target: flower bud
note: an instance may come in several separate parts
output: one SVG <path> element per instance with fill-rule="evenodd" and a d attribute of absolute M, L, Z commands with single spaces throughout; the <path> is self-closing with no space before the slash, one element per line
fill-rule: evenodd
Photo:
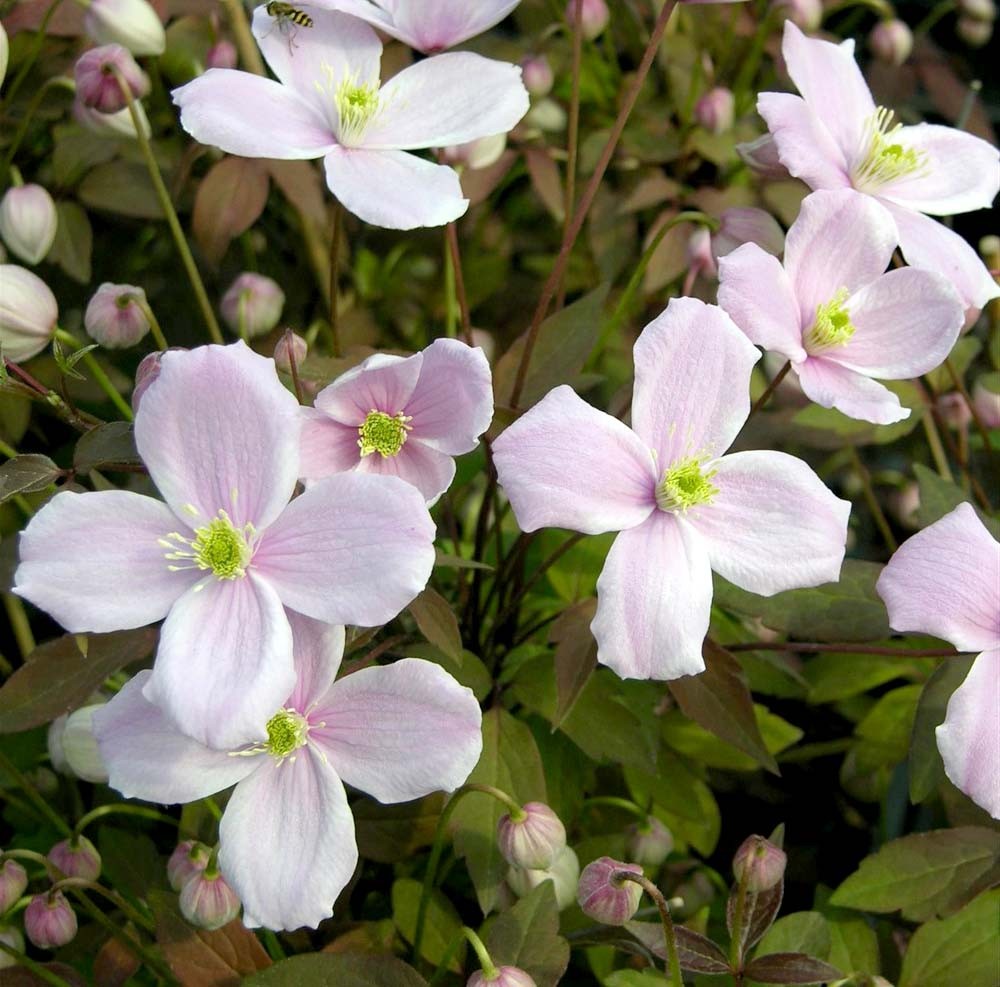
<path fill-rule="evenodd" d="M 117 44 L 109 44 L 86 51 L 77 61 L 74 70 L 77 96 L 85 106 L 106 114 L 118 112 L 127 106 L 127 101 L 114 72 L 116 68 L 127 84 L 134 98 L 139 99 L 149 92 L 149 80 L 128 50 Z"/>
<path fill-rule="evenodd" d="M 293 362 L 296 369 L 301 367 L 308 354 L 308 345 L 305 339 L 289 330 L 282 335 L 275 347 L 274 354 L 275 363 L 278 370 L 285 373 L 291 373 Z"/>
<path fill-rule="evenodd" d="M 68 716 L 61 738 L 62 750 L 70 772 L 82 780 L 94 783 L 105 783 L 108 779 L 108 774 L 100 754 L 93 728 L 93 714 L 105 704 L 102 702 L 82 707 Z"/>
<path fill-rule="evenodd" d="M 763 178 L 778 180 L 788 179 L 790 176 L 785 166 L 781 163 L 776 142 L 771 134 L 767 133 L 751 142 L 740 143 L 736 144 L 736 151 L 740 158 L 754 173 Z"/>
<path fill-rule="evenodd" d="M 181 891 L 189 879 L 202 873 L 210 860 L 211 854 L 210 848 L 204 844 L 193 840 L 185 840 L 178 844 L 168 861 L 167 868 L 168 881 L 172 889 L 177 892 Z"/>
<path fill-rule="evenodd" d="M 55 891 L 34 896 L 26 908 L 24 916 L 25 931 L 29 940 L 38 948 L 47 949 L 54 949 L 67 944 L 76 936 L 78 926 L 76 914 L 61 891 Z"/>
<path fill-rule="evenodd" d="M 717 276 L 717 268 L 713 254 L 712 247 L 711 235 L 708 229 L 704 227 L 698 227 L 689 237 L 686 247 L 686 254 L 690 273 L 689 278 L 693 283 L 693 277 L 702 276 L 713 278 Z"/>
<path fill-rule="evenodd" d="M 233 332 L 251 338 L 266 334 L 278 324 L 285 301 L 284 292 L 274 280 L 262 275 L 247 272 L 238 276 L 222 298 L 220 306 L 224 320 Z"/>
<path fill-rule="evenodd" d="M 25 953 L 25 941 L 20 929 L 12 925 L 0 925 L 0 941 L 17 953 Z M 19 965 L 18 960 L 5 951 L 0 950 L 0 970 L 14 967 Z M 0 31 L 2 31 L 2 25 L 0 25 Z"/>
<path fill-rule="evenodd" d="M 1 21 L 0 24 L 0 88 L 5 79 L 9 58 L 9 40 L 5 29 Z"/>
<path fill-rule="evenodd" d="M 535 980 L 522 969 L 511 966 L 503 966 L 496 969 L 496 976 L 488 977 L 485 972 L 479 971 L 473 974 L 467 982 L 466 987 L 537 987 Z"/>
<path fill-rule="evenodd" d="M 966 16 L 960 16 L 956 23 L 956 31 L 960 38 L 969 46 L 975 48 L 984 47 L 990 40 L 993 33 L 993 21 L 973 18 Z"/>
<path fill-rule="evenodd" d="M 738 881 L 746 881 L 747 889 L 752 892 L 762 892 L 776 886 L 783 878 L 787 861 L 787 857 L 783 850 L 761 836 L 754 835 L 747 838 L 741 845 L 734 856 L 733 865 L 734 874 Z"/>
<path fill-rule="evenodd" d="M 1000 372 L 979 377 L 973 388 L 972 394 L 973 404 L 983 424 L 989 429 L 1000 428 Z"/>
<path fill-rule="evenodd" d="M 137 139 L 137 132 L 130 112 L 127 107 L 115 113 L 103 113 L 95 109 L 86 107 L 79 98 L 74 100 L 72 111 L 75 120 L 84 128 L 100 136 L 114 138 Z M 149 123 L 142 104 L 138 102 L 133 105 L 140 120 L 144 136 L 149 137 L 151 133 Z"/>
<path fill-rule="evenodd" d="M 942 421 L 951 429 L 958 431 L 968 428 L 974 418 L 967 402 L 962 394 L 956 391 L 952 391 L 938 396 L 936 403 L 937 409 Z"/>
<path fill-rule="evenodd" d="M 551 867 L 547 869 L 525 869 L 512 867 L 508 873 L 507 882 L 518 897 L 522 897 L 547 880 L 552 880 L 557 906 L 561 910 L 569 906 L 575 898 L 580 871 L 578 858 L 574 850 L 567 845 L 559 854 Z"/>
<path fill-rule="evenodd" d="M 102 863 L 100 855 L 93 843 L 83 835 L 76 837 L 75 846 L 72 838 L 61 841 L 52 847 L 47 855 L 48 859 L 68 877 L 75 877 L 90 881 L 96 881 L 100 875 Z"/>
<path fill-rule="evenodd" d="M 976 20 L 991 22 L 996 19 L 996 6 L 994 0 L 959 0 L 958 7 L 960 17 L 966 17 Z"/>
<path fill-rule="evenodd" d="M 523 817 L 516 821 L 507 813 L 498 822 L 498 845 L 501 853 L 511 866 L 529 870 L 550 868 L 566 845 L 566 833 L 562 822 L 548 805 L 538 802 L 528 802 L 523 807 Z"/>
<path fill-rule="evenodd" d="M 207 876 L 203 870 L 189 878 L 181 889 L 179 903 L 181 912 L 188 922 L 199 928 L 212 930 L 220 928 L 236 918 L 240 911 L 241 903 L 221 874 L 217 872 L 211 876 Z"/>
<path fill-rule="evenodd" d="M 595 40 L 605 29 L 610 19 L 610 13 L 605 0 L 582 0 L 580 14 L 583 36 L 588 40 Z M 575 24 L 577 0 L 568 0 L 566 11 L 567 18 L 571 24 Z"/>
<path fill-rule="evenodd" d="M 642 875 L 642 869 L 639 865 L 623 863 L 606 856 L 597 859 L 585 867 L 580 877 L 577 898 L 579 905 L 586 915 L 603 924 L 620 926 L 633 917 L 638 908 L 643 889 L 634 881 L 617 878 L 617 874 L 624 871 Z"/>
<path fill-rule="evenodd" d="M 84 30 L 98 45 L 118 43 L 137 56 L 162 54 L 166 46 L 165 30 L 159 16 L 147 0 L 91 0 L 84 18 Z"/>
<path fill-rule="evenodd" d="M 216 68 L 235 69 L 238 63 L 238 54 L 235 45 L 225 38 L 216 42 L 207 52 L 205 62 L 206 69 Z"/>
<path fill-rule="evenodd" d="M 871 48 L 876 57 L 882 61 L 898 67 L 903 64 L 911 54 L 913 47 L 913 36 L 909 27 L 900 19 L 882 20 L 872 29 L 868 40 Z"/>
<path fill-rule="evenodd" d="M 58 217 L 55 204 L 48 192 L 38 184 L 26 184 L 9 188 L 0 201 L 0 234 L 10 250 L 15 256 L 32 265 L 39 263 L 49 252 L 57 231 Z"/>
<path fill-rule="evenodd" d="M 49 288 L 37 275 L 18 265 L 0 265 L 0 346 L 6 359 L 19 363 L 28 360 L 45 349 L 55 331 L 58 314 L 56 299 Z"/>
<path fill-rule="evenodd" d="M 159 375 L 162 355 L 161 351 L 154 351 L 143 358 L 136 369 L 135 382 L 132 393 L 131 402 L 134 412 L 138 411 L 141 398 L 146 389 L 156 380 Z"/>
<path fill-rule="evenodd" d="M 659 867 L 667 858 L 673 849 L 674 841 L 671 831 L 658 819 L 651 815 L 643 822 L 630 825 L 627 830 L 626 845 L 627 854 L 630 860 L 645 867 Z"/>
<path fill-rule="evenodd" d="M 545 97 L 551 90 L 554 83 L 554 73 L 547 57 L 543 55 L 533 55 L 522 60 L 521 65 L 523 82 L 530 95 L 536 97 Z"/>
<path fill-rule="evenodd" d="M 558 102 L 550 98 L 542 98 L 531 107 L 523 122 L 528 126 L 543 132 L 560 132 L 566 129 L 568 118 L 566 111 Z"/>
<path fill-rule="evenodd" d="M 822 22 L 824 14 L 822 0 L 772 0 L 771 9 L 779 12 L 805 32 L 811 32 L 817 30 Z"/>
<path fill-rule="evenodd" d="M 465 144 L 447 146 L 441 150 L 442 158 L 446 163 L 454 165 L 463 165 L 474 170 L 488 167 L 496 162 L 501 157 L 507 146 L 507 137 L 505 133 L 484 137 Z"/>
<path fill-rule="evenodd" d="M 26 871 L 18 861 L 11 859 L 6 859 L 0 865 L 0 915 L 5 914 L 19 899 L 27 887 L 28 881 Z"/>
<path fill-rule="evenodd" d="M 891 513 L 901 525 L 913 530 L 919 527 L 916 520 L 916 513 L 920 506 L 920 499 L 919 484 L 912 482 L 908 482 L 899 489 L 891 492 L 888 497 L 888 505 Z"/>
<path fill-rule="evenodd" d="M 85 329 L 89 336 L 102 346 L 109 349 L 118 349 L 131 347 L 143 339 L 150 329 L 149 320 L 137 300 L 145 303 L 146 297 L 142 288 L 124 284 L 120 285 L 105 282 L 101 285 L 89 301 L 84 316 Z"/>
<path fill-rule="evenodd" d="M 780 226 L 772 215 L 764 210 L 753 207 L 735 207 L 724 210 L 720 218 L 720 227 L 712 236 L 712 251 L 716 260 L 727 255 L 738 247 L 746 243 L 754 243 L 770 254 L 780 256 L 784 249 L 784 234 Z"/>
<path fill-rule="evenodd" d="M 733 127 L 735 102 L 732 91 L 724 87 L 714 87 L 699 98 L 695 106 L 694 115 L 696 120 L 703 128 L 716 135 L 721 135 Z"/>

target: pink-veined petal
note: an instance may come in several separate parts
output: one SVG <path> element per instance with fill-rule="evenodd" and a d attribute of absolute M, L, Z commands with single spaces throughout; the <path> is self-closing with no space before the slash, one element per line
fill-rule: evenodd
<path fill-rule="evenodd" d="M 802 337 L 799 307 L 786 274 L 779 260 L 753 243 L 746 243 L 719 260 L 719 305 L 752 342 L 765 349 L 778 352 L 794 361 L 801 361 L 806 355 L 801 342 Z"/>
<path fill-rule="evenodd" d="M 253 563 L 275 589 L 285 605 L 298 612 L 329 623 L 377 626 L 394 617 L 424 589 L 433 567 L 435 527 L 420 491 L 396 477 L 367 475 L 353 472 L 337 474 L 313 485 L 293 501 L 265 536 Z"/>
<path fill-rule="evenodd" d="M 334 903 L 354 873 L 358 858 L 353 819 L 341 781 L 324 759 L 308 746 L 279 762 L 269 757 L 256 771 L 237 786 L 226 808 L 220 826 L 220 869 L 244 905 L 244 924 L 250 927 L 262 926 L 276 931 L 315 926 L 332 915 Z"/>
<path fill-rule="evenodd" d="M 750 410 L 749 387 L 752 368 L 762 355 L 722 309 L 691 298 L 672 298 L 664 312 L 643 329 L 634 347 L 635 380 L 632 419 L 636 433 L 648 447 L 657 450 L 657 469 L 662 472 L 673 463 L 688 456 L 717 457 L 729 447 L 746 420 Z"/>
<path fill-rule="evenodd" d="M 457 469 L 452 457 L 433 448 L 416 439 L 410 438 L 405 443 L 399 453 L 393 457 L 383 457 L 377 453 L 361 458 L 357 466 L 358 471 L 362 473 L 397 477 L 415 487 L 430 506 L 450 487 Z"/>
<path fill-rule="evenodd" d="M 140 627 L 162 619 L 177 599 L 202 575 L 197 571 L 172 572 L 160 540 L 176 528 L 176 519 L 165 503 L 126 490 L 79 493 L 62 491 L 43 506 L 20 536 L 20 565 L 16 571 L 13 591 L 45 611 L 71 632 L 103 632 Z"/>
<path fill-rule="evenodd" d="M 667 680 L 703 672 L 702 645 L 709 626 L 713 590 L 708 552 L 697 533 L 684 519 L 656 510 L 644 524 L 618 534 L 597 583 L 598 605 L 591 629 L 598 645 L 598 661 L 614 670 L 622 678 Z"/>
<path fill-rule="evenodd" d="M 799 377 L 799 382 L 803 392 L 813 401 L 825 408 L 835 408 L 850 417 L 878 424 L 889 424 L 909 418 L 910 410 L 901 405 L 897 396 L 882 385 L 866 376 L 822 357 L 811 357 L 793 366 Z"/>
<path fill-rule="evenodd" d="M 276 592 L 252 571 L 246 577 L 225 581 L 209 577 L 175 603 L 163 626 L 153 674 L 143 689 L 145 697 L 159 706 L 184 733 L 213 748 L 227 751 L 266 737 L 265 725 L 294 689 L 295 679 L 290 624 Z"/>
<path fill-rule="evenodd" d="M 292 634 L 292 643 L 296 676 L 296 684 L 285 706 L 303 713 L 328 692 L 334 681 L 341 664 L 345 642 L 345 630 L 343 626 L 321 622 L 292 611 L 286 611 Z"/>
<path fill-rule="evenodd" d="M 156 803 L 171 804 L 192 802 L 229 788 L 256 769 L 259 756 L 232 756 L 229 752 L 211 749 L 180 732 L 159 707 L 149 702 L 143 695 L 143 688 L 152 672 L 142 670 L 132 679 L 106 704 L 96 709 L 93 718 L 94 734 L 109 777 L 108 784 L 127 798 L 137 798 Z"/>
<path fill-rule="evenodd" d="M 815 319 L 817 307 L 830 301 L 843 289 L 852 292 L 883 275 L 898 241 L 895 223 L 889 212 L 870 196 L 846 189 L 814 192 L 803 201 L 797 218 L 787 233 L 784 266 L 798 301 L 802 327 L 807 330 Z"/>
<path fill-rule="evenodd" d="M 345 425 L 333 420 L 323 412 L 315 409 L 303 408 L 300 447 L 300 475 L 305 481 L 313 482 L 334 474 L 356 469 L 360 461 L 359 433 L 358 426 Z"/>
<path fill-rule="evenodd" d="M 420 2 L 396 2 L 393 16 L 394 28 L 389 33 L 399 32 L 398 36 L 406 35 L 407 42 L 423 52 L 432 52 L 451 47 L 479 34 L 498 23 L 516 7 L 520 0 L 477 0 L 473 3 L 463 0 L 420 0 Z"/>
<path fill-rule="evenodd" d="M 362 669 L 339 680 L 319 703 L 312 719 L 322 718 L 326 725 L 312 730 L 310 736 L 328 758 L 335 771 L 347 783 L 384 803 L 409 801 L 439 790 L 452 791 L 464 783 L 479 759 L 482 747 L 481 710 L 473 693 L 435 663 L 417 659 L 402 659 L 385 666 Z"/>
<path fill-rule="evenodd" d="M 752 451 L 727 455 L 713 464 L 715 474 L 710 481 L 720 490 L 711 503 L 690 509 L 686 517 L 704 541 L 713 570 L 743 589 L 766 596 L 792 588 L 811 587 L 838 580 L 845 549 L 850 503 L 836 497 L 805 462 L 782 452 Z"/>
<path fill-rule="evenodd" d="M 877 581 L 877 591 L 887 605 L 891 627 L 896 631 L 929 633 L 948 641 L 961 651 L 995 650 L 1000 644 L 1000 546 L 987 530 L 970 504 L 964 502 L 948 514 L 904 542 L 890 560 Z"/>
<path fill-rule="evenodd" d="M 1000 819 L 1000 693 L 1000 650 L 990 650 L 978 656 L 963 683 L 952 695 L 948 703 L 945 720 L 936 730 L 937 742 L 947 776 L 953 784 L 996 819 Z"/>
<path fill-rule="evenodd" d="M 462 216 L 468 208 L 457 174 L 450 167 L 435 164 L 404 151 L 337 147 L 325 156 L 324 162 L 328 187 L 346 209 L 366 222 L 389 229 L 409 230 L 414 228 L 443 226 Z"/>
<path fill-rule="evenodd" d="M 299 406 L 293 395 L 280 384 L 272 360 L 253 353 L 242 341 L 228 346 L 209 345 L 186 351 L 164 352 L 157 379 L 145 390 L 135 423 L 136 444 L 154 482 L 178 518 L 192 528 L 207 524 L 221 509 L 227 512 L 237 528 L 249 522 L 263 530 L 279 515 L 293 493 L 298 473 Z"/>
<path fill-rule="evenodd" d="M 336 143 L 332 128 L 314 105 L 306 102 L 295 92 L 277 82 L 242 71 L 213 68 L 171 93 L 173 101 L 180 109 L 181 126 L 200 143 L 243 157 L 279 159 L 309 159 L 323 157 Z"/>
<path fill-rule="evenodd" d="M 392 415 L 399 414 L 405 409 L 419 378 L 423 357 L 422 352 L 406 358 L 388 354 L 375 354 L 340 376 L 318 394 L 314 403 L 315 407 L 334 420 L 358 428 L 372 410 Z"/>
<path fill-rule="evenodd" d="M 633 431 L 616 419 L 588 405 L 568 386 L 561 384 L 502 433 L 493 443 L 493 456 L 501 485 L 510 501 L 521 530 L 528 532 L 545 527 L 563 527 L 591 535 L 640 525 L 655 508 L 655 472 L 652 453 Z"/>

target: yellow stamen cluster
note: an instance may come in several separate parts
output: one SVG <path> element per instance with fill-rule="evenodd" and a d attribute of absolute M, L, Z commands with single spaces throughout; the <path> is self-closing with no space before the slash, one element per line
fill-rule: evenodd
<path fill-rule="evenodd" d="M 412 419 L 400 413 L 394 416 L 372 409 L 360 427 L 358 444 L 363 458 L 377 452 L 384 458 L 395 457 L 403 447 L 411 427 L 407 423 Z"/>
<path fill-rule="evenodd" d="M 880 106 L 867 121 L 862 146 L 866 149 L 864 155 L 852 168 L 852 181 L 855 188 L 871 192 L 888 183 L 904 177 L 912 177 L 927 171 L 928 163 L 926 153 L 905 146 L 894 138 L 902 128 L 901 124 L 894 124 L 894 112 Z"/>
<path fill-rule="evenodd" d="M 309 726 L 305 718 L 293 709 L 281 709 L 266 724 L 268 738 L 264 746 L 266 752 L 279 759 L 289 756 L 306 744 Z"/>
<path fill-rule="evenodd" d="M 337 138 L 342 145 L 352 146 L 357 144 L 369 124 L 380 108 L 379 87 L 378 82 L 359 85 L 355 77 L 348 77 L 337 85 L 334 96 L 338 117 Z"/>
<path fill-rule="evenodd" d="M 665 472 L 663 478 L 656 491 L 656 499 L 658 507 L 665 512 L 683 513 L 692 507 L 710 503 L 720 491 L 711 481 L 717 471 L 703 472 L 702 461 L 695 456 L 676 461 Z"/>
<path fill-rule="evenodd" d="M 844 345 L 852 338 L 856 331 L 856 326 L 851 322 L 850 314 L 845 305 L 849 293 L 846 288 L 842 288 L 827 302 L 817 306 L 815 321 L 805 334 L 803 341 L 805 348 L 811 355 Z"/>
<path fill-rule="evenodd" d="M 223 509 L 208 524 L 196 529 L 194 538 L 190 539 L 177 532 L 172 532 L 160 541 L 161 546 L 170 549 L 164 556 L 172 563 L 168 568 L 173 571 L 195 568 L 204 571 L 209 571 L 220 580 L 231 580 L 243 577 L 252 556 L 251 543 L 255 533 L 253 525 L 248 523 L 241 529 L 236 527 L 229 516 Z"/>

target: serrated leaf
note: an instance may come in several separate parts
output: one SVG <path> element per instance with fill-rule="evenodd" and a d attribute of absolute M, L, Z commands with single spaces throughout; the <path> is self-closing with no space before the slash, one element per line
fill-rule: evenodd
<path fill-rule="evenodd" d="M 427 982 L 410 966 L 390 955 L 375 955 L 312 953 L 289 958 L 243 980 L 242 987 L 427 987 Z"/>
<path fill-rule="evenodd" d="M 0 504 L 16 495 L 44 490 L 62 475 L 63 471 L 47 456 L 36 454 L 23 454 L 15 457 L 0 465 Z"/>
<path fill-rule="evenodd" d="M 435 889 L 429 898 L 421 944 L 421 953 L 424 959 L 436 966 L 443 961 L 452 945 L 461 935 L 463 924 L 455 908 L 444 894 Z M 417 921 L 417 916 L 422 890 L 421 882 L 407 878 L 400 878 L 393 883 L 391 894 L 393 918 L 400 933 L 409 943 L 413 942 Z M 452 956 L 447 969 L 457 973 L 462 971 L 464 947 Z"/>
<path fill-rule="evenodd" d="M 427 586 L 409 605 L 408 609 L 424 637 L 457 665 L 461 665 L 463 658 L 463 647 L 458 621 L 449 603 L 434 590 Z"/>
<path fill-rule="evenodd" d="M 679 961 L 681 968 L 690 972 L 718 975 L 729 973 L 730 969 L 728 958 L 723 950 L 710 939 L 682 925 L 675 925 L 674 929 Z M 630 921 L 625 923 L 625 928 L 655 955 L 662 959 L 666 958 L 665 938 L 662 923 Z"/>
<path fill-rule="evenodd" d="M 545 881 L 509 909 L 490 922 L 484 942 L 495 964 L 519 967 L 528 973 L 539 987 L 556 987 L 568 966 L 570 955 L 570 945 L 559 933 L 559 913 L 552 882 Z"/>
<path fill-rule="evenodd" d="M 553 727 L 558 727 L 569 713 L 596 668 L 597 646 L 590 629 L 597 605 L 596 599 L 588 599 L 567 608 L 555 621 L 550 632 L 550 640 L 556 644 L 554 659 L 557 702 L 552 722 Z"/>
<path fill-rule="evenodd" d="M 103 468 L 110 464 L 125 465 L 136 465 L 141 463 L 135 444 L 134 429 L 132 423 L 121 421 L 114 421 L 97 426 L 84 433 L 78 441 L 74 453 L 74 467 L 80 472 Z"/>
<path fill-rule="evenodd" d="M 817 983 L 825 983 L 843 978 L 841 971 L 827 963 L 802 953 L 786 952 L 770 954 L 753 960 L 744 970 L 747 978 L 760 983 L 774 984 L 805 985 Z"/>

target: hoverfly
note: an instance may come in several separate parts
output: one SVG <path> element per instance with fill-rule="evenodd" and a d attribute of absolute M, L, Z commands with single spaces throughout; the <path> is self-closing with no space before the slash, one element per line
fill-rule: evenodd
<path fill-rule="evenodd" d="M 265 5 L 266 13 L 273 18 L 280 31 L 288 36 L 290 45 L 293 36 L 292 32 L 294 28 L 311 28 L 314 24 L 313 18 L 304 11 L 282 0 L 269 0 Z"/>

